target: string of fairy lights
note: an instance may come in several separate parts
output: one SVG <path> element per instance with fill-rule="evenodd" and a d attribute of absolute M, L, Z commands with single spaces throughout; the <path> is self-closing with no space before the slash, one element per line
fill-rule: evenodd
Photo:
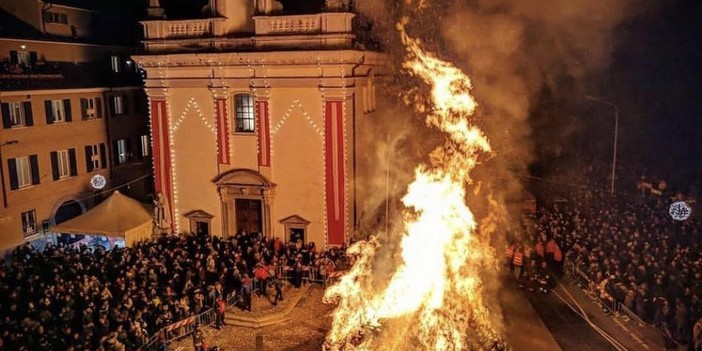
<path fill-rule="evenodd" d="M 206 128 L 212 132 L 216 137 L 217 133 L 217 128 L 209 122 L 195 100 L 195 98 L 191 97 L 177 120 L 173 124 L 171 128 L 174 133 L 178 130 L 181 125 L 185 120 L 191 110 L 194 110 Z"/>
<path fill-rule="evenodd" d="M 318 55 L 317 60 L 319 83 L 321 99 L 322 127 L 325 132 L 322 135 L 322 170 L 324 186 L 322 187 L 323 196 L 322 200 L 326 200 L 328 197 L 326 184 L 327 180 L 326 165 L 326 152 L 324 152 L 324 148 L 326 148 L 326 125 L 327 121 L 326 114 L 326 93 L 323 79 L 324 75 L 324 69 L 321 62 L 321 59 Z M 328 247 L 328 237 L 329 233 L 328 222 L 328 207 L 325 207 L 323 213 L 324 241 L 324 247 Z"/>

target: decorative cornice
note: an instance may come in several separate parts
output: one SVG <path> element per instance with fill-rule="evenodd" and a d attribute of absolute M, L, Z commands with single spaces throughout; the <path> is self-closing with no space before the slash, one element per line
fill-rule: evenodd
<path fill-rule="evenodd" d="M 305 65 L 381 65 L 387 61 L 383 53 L 353 50 L 335 50 L 331 51 L 267 52 L 208 53 L 188 53 L 148 55 L 136 55 L 132 57 L 145 69 L 155 67 L 161 68 L 168 67 L 210 67 L 215 66 L 214 61 L 223 68 L 247 66 L 252 65 L 258 66 L 265 60 L 266 66 Z"/>

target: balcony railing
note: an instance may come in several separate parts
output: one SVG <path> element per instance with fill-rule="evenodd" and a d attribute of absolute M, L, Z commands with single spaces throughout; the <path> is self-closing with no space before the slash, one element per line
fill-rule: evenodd
<path fill-rule="evenodd" d="M 214 22 L 222 19 L 218 18 L 208 18 L 204 19 L 174 20 L 152 20 L 141 22 L 144 24 L 145 38 L 150 39 L 174 39 L 197 38 L 209 37 L 213 36 Z"/>
<path fill-rule="evenodd" d="M 212 28 L 212 22 L 209 18 L 204 20 L 193 20 L 183 21 L 165 22 L 165 33 L 167 38 L 180 38 L 203 37 L 211 34 Z"/>
<path fill-rule="evenodd" d="M 352 33 L 352 20 L 355 14 L 349 13 L 318 13 L 320 14 L 298 15 L 268 16 L 258 16 L 254 17 L 256 35 L 277 35 L 300 34 L 319 34 L 348 33 Z"/>

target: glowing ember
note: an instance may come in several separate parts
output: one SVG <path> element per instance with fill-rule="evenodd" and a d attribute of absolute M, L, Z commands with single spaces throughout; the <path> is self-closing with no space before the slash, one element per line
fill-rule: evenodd
<path fill-rule="evenodd" d="M 353 268 L 325 293 L 325 301 L 337 303 L 332 326 L 324 346 L 326 350 L 448 350 L 490 349 L 496 334 L 489 321 L 489 312 L 482 298 L 482 282 L 479 271 L 494 265 L 494 252 L 487 243 L 476 235 L 477 227 L 474 217 L 466 203 L 466 185 L 470 182 L 469 175 L 481 153 L 490 152 L 488 140 L 481 130 L 471 124 L 470 118 L 478 105 L 468 91 L 472 88 L 470 80 L 461 70 L 423 50 L 420 42 L 408 36 L 402 23 L 398 28 L 408 52 L 404 67 L 410 74 L 420 78 L 432 87 L 431 106 L 425 122 L 447 134 L 447 142 L 431 153 L 431 165 L 419 165 L 415 171 L 415 179 L 402 200 L 405 206 L 401 252 L 397 268 L 387 276 L 377 271 L 389 269 L 374 261 L 380 245 L 375 238 L 355 244 L 348 251 L 357 258 Z"/>

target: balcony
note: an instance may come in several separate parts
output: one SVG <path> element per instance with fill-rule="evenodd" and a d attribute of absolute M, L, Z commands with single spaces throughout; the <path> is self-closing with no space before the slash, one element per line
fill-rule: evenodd
<path fill-rule="evenodd" d="M 319 14 L 297 15 L 269 16 L 254 16 L 255 28 L 255 32 L 256 36 L 275 35 L 306 34 L 311 34 L 352 33 L 352 20 L 355 15 L 351 13 L 317 13 Z"/>
<path fill-rule="evenodd" d="M 271 16 L 254 16 L 255 27 L 254 46 L 258 48 L 311 48 L 348 48 L 352 47 L 355 36 L 352 29 L 352 21 L 355 15 L 347 12 L 328 12 L 314 14 Z"/>
<path fill-rule="evenodd" d="M 278 14 L 256 15 L 245 20 L 220 17 L 180 20 L 152 19 L 140 22 L 144 25 L 144 44 L 147 52 L 155 53 L 240 50 L 273 49 L 324 49 L 352 48 L 355 37 L 352 24 L 355 14 L 343 11 L 349 7 L 347 0 L 339 0 L 329 3 L 325 12 L 309 14 Z"/>
<path fill-rule="evenodd" d="M 192 39 L 212 37 L 214 34 L 215 22 L 224 21 L 224 18 L 206 18 L 204 19 L 174 20 L 153 20 L 143 21 L 144 29 L 144 37 L 147 39 Z"/>

